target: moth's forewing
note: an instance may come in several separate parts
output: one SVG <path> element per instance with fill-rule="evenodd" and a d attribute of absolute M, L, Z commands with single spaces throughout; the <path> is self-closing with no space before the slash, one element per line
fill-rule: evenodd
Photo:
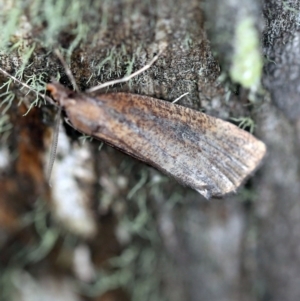
<path fill-rule="evenodd" d="M 64 101 L 64 108 L 72 125 L 79 131 L 93 136 L 102 140 L 132 156 L 144 161 L 165 173 L 172 176 L 180 182 L 196 190 L 207 198 L 214 196 L 222 196 L 235 191 L 249 175 L 251 175 L 260 164 L 266 152 L 265 144 L 250 134 L 227 122 L 187 108 L 157 99 L 139 95 L 120 93 L 104 94 L 94 98 L 83 94 L 76 94 L 72 93 L 72 97 Z"/>

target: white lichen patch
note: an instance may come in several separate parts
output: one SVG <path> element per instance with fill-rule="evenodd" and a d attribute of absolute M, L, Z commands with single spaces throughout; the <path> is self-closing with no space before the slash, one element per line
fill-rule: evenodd
<path fill-rule="evenodd" d="M 35 277 L 24 271 L 20 271 L 16 270 L 11 276 L 14 289 L 10 300 L 14 301 L 18 300 L 27 301 L 49 301 L 53 300 L 60 301 L 78 301 L 82 300 L 76 292 L 75 288 L 75 284 L 66 277 L 60 277 L 41 274 L 39 277 Z"/>
<path fill-rule="evenodd" d="M 1 148 L 0 149 L 0 172 L 4 171 L 9 165 L 10 163 L 10 158 L 8 148 L 4 147 L 3 147 Z"/>
<path fill-rule="evenodd" d="M 239 22 L 236 27 L 235 38 L 235 47 L 233 56 L 232 65 L 230 69 L 230 73 L 231 79 L 235 82 L 241 84 L 245 88 L 251 89 L 252 91 L 256 91 L 259 87 L 260 80 L 262 72 L 262 68 L 263 64 L 259 40 L 259 35 L 255 26 L 254 21 L 251 17 L 248 17 Z"/>
<path fill-rule="evenodd" d="M 92 237 L 96 232 L 96 224 L 94 215 L 90 208 L 93 196 L 93 188 L 95 181 L 95 177 L 93 157 L 90 147 L 87 143 L 82 146 L 75 144 L 71 145 L 69 139 L 63 130 L 60 130 L 57 152 L 57 157 L 53 169 L 50 182 L 52 187 L 53 208 L 54 214 L 59 221 L 70 231 L 75 234 L 85 237 Z"/>
<path fill-rule="evenodd" d="M 90 248 L 86 245 L 82 244 L 78 246 L 77 246 L 74 251 L 73 262 L 73 268 L 74 272 L 78 279 L 85 282 L 90 282 L 94 280 L 96 276 L 96 271 L 92 261 Z"/>

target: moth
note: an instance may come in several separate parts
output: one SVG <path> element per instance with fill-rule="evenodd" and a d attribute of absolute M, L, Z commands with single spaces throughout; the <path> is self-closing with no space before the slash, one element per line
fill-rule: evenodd
<path fill-rule="evenodd" d="M 175 179 L 183 185 L 191 187 L 207 198 L 214 197 L 221 197 L 236 191 L 243 183 L 261 164 L 266 154 L 266 145 L 249 133 L 228 122 L 182 106 L 150 97 L 126 93 L 112 93 L 93 96 L 87 93 L 75 92 L 56 82 L 47 85 L 47 89 L 51 94 L 54 100 L 54 104 L 65 110 L 70 124 L 78 131 L 99 139 L 131 156 L 143 161 Z M 124 78 L 107 82 L 88 90 L 88 92 L 94 92 L 102 88 L 118 83 L 125 82 L 148 69 L 156 61 L 163 49 L 149 63 L 139 70 Z M 70 70 L 57 49 L 56 54 L 62 63 L 76 91 L 78 88 Z M 32 88 L 0 68 L 2 73 L 31 90 Z M 53 103 L 50 97 L 37 92 L 40 96 Z M 53 160 L 50 164 L 50 174 L 52 166 Z"/>
<path fill-rule="evenodd" d="M 152 166 L 164 173 L 174 178 L 183 185 L 191 187 L 208 199 L 212 197 L 221 197 L 236 191 L 242 184 L 260 165 L 266 153 L 266 145 L 249 133 L 228 122 L 182 106 L 150 97 L 127 93 L 117 93 L 101 94 L 97 96 L 92 96 L 86 93 L 75 92 L 55 82 L 46 86 L 52 97 L 65 112 L 72 127 L 81 132 L 101 140 L 119 150 Z"/>

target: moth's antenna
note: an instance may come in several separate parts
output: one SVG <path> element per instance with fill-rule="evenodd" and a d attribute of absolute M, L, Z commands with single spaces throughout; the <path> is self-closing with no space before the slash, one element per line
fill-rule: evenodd
<path fill-rule="evenodd" d="M 65 70 L 66 74 L 71 82 L 76 92 L 79 92 L 79 90 L 74 77 L 71 71 L 63 57 L 58 49 L 55 49 L 54 51 L 56 55 L 59 59 Z"/>
<path fill-rule="evenodd" d="M 129 81 L 129 80 L 145 71 L 146 70 L 150 68 L 159 57 L 165 48 L 165 46 L 157 55 L 153 57 L 153 58 L 150 62 L 140 69 L 133 73 L 120 79 L 109 81 L 105 83 L 98 85 L 87 90 L 85 91 L 90 92 L 94 92 L 98 90 L 115 84 Z"/>
<path fill-rule="evenodd" d="M 53 167 L 56 156 L 57 147 L 58 143 L 59 130 L 60 126 L 60 119 L 62 108 L 63 107 L 59 107 L 55 122 L 55 127 L 52 142 L 49 157 L 49 161 L 48 163 L 46 176 L 49 184 L 50 186 L 50 180 Z"/>
<path fill-rule="evenodd" d="M 56 118 L 54 131 L 51 148 L 50 150 L 49 159 L 46 176 L 47 176 L 48 182 L 50 186 L 50 180 L 53 167 L 55 161 L 58 142 L 60 123 L 60 119 L 62 108 L 60 107 L 57 114 L 57 118 Z M 65 70 L 66 74 L 71 82 L 76 92 L 79 92 L 79 90 L 74 77 L 71 71 L 63 57 L 58 49 L 57 48 L 54 52 L 59 59 Z"/>
<path fill-rule="evenodd" d="M 49 97 L 48 96 L 41 93 L 37 91 L 25 83 L 24 83 L 15 77 L 4 70 L 0 67 L 0 71 L 5 75 L 10 78 L 14 81 L 20 84 L 26 88 L 30 91 L 35 93 L 53 105 L 57 107 L 58 105 Z"/>

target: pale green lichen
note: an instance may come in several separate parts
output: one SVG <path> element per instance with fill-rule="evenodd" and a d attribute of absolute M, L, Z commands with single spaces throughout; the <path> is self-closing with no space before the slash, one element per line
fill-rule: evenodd
<path fill-rule="evenodd" d="M 80 42 L 87 36 L 88 24 L 82 20 L 90 8 L 85 2 L 76 1 L 54 0 L 43 1 L 41 0 L 35 0 L 30 7 L 31 21 L 35 26 L 41 26 L 44 22 L 48 26 L 44 29 L 41 42 L 46 46 L 57 45 L 57 38 L 62 31 L 67 31 L 75 36 L 69 47 L 69 53 L 71 53 Z"/>
<path fill-rule="evenodd" d="M 33 242 L 25 247 L 21 248 L 15 248 L 10 260 L 3 269 L 1 266 L 0 281 L 0 290 L 1 294 L 0 299 L 1 301 L 12 300 L 18 300 L 14 296 L 18 295 L 19 291 L 18 285 L 16 283 L 16 279 L 25 271 L 21 268 L 27 265 L 36 263 L 44 259 L 51 251 L 56 243 L 58 238 L 61 233 L 60 229 L 49 218 L 49 212 L 47 209 L 46 204 L 43 199 L 38 199 L 35 203 L 33 210 L 21 216 L 20 220 L 24 228 L 33 226 L 35 228 L 37 237 L 36 243 Z"/>
<path fill-rule="evenodd" d="M 18 275 L 21 271 L 21 269 L 18 269 L 14 267 L 11 267 L 3 269 L 1 266 L 0 281 L 0 287 L 1 297 L 1 301 L 7 301 L 12 300 L 12 293 L 15 289 L 14 284 L 14 280 L 17 274 Z"/>
<path fill-rule="evenodd" d="M 239 128 L 244 129 L 249 128 L 250 133 L 252 133 L 254 132 L 255 124 L 254 120 L 249 117 L 240 117 L 238 118 L 229 118 L 232 120 L 238 123 L 238 127 L 241 127 Z"/>
<path fill-rule="evenodd" d="M 1 109 L 2 107 L 1 114 L 6 114 L 9 109 L 11 106 L 15 98 L 15 94 L 13 92 L 10 91 L 0 94 L 1 101 L 0 106 Z M 5 98 L 2 98 L 3 97 Z"/>
<path fill-rule="evenodd" d="M 0 14 L 0 24 L 1 28 L 0 35 L 0 49 L 6 48 L 13 33 L 14 34 L 15 33 L 18 27 L 19 22 L 21 13 L 22 13 L 21 9 L 19 5 L 14 6 L 16 7 L 8 7 L 5 9 L 2 8 L 2 12 Z"/>
<path fill-rule="evenodd" d="M 284 11 L 285 10 L 287 10 L 292 12 L 296 14 L 299 14 L 299 10 L 293 7 L 292 5 L 293 4 L 288 1 L 282 1 Z M 295 1 L 295 5 L 294 3 L 295 7 L 297 5 Z"/>
<path fill-rule="evenodd" d="M 260 85 L 260 80 L 262 72 L 263 61 L 260 49 L 259 36 L 253 20 L 251 17 L 248 17 L 239 22 L 236 27 L 235 38 L 235 44 L 233 57 L 232 61 L 232 65 L 230 69 L 230 73 L 231 79 L 235 82 L 241 84 L 245 88 L 249 89 L 252 91 L 257 91 Z"/>
<path fill-rule="evenodd" d="M 160 301 L 164 300 L 161 290 L 161 283 L 162 279 L 157 275 L 157 270 L 164 258 L 164 254 L 157 254 L 160 243 L 160 238 L 156 228 L 155 218 L 152 211 L 147 204 L 148 196 L 145 181 L 148 177 L 146 171 L 143 171 L 139 183 L 135 185 L 129 194 L 129 199 L 130 207 L 135 207 L 137 213 L 133 216 L 129 216 L 127 212 L 124 214 L 119 223 L 118 227 L 127 233 L 131 240 L 119 256 L 109 259 L 107 263 L 111 267 L 112 271 L 98 270 L 96 279 L 93 284 L 80 283 L 80 288 L 83 295 L 92 296 L 98 296 L 110 290 L 122 287 L 126 289 L 130 294 L 133 301 L 143 300 L 148 301 Z"/>
<path fill-rule="evenodd" d="M 17 78 L 22 79 L 25 69 L 30 67 L 30 65 L 28 65 L 28 63 L 34 51 L 35 47 L 35 45 L 33 45 L 30 47 L 28 47 L 24 42 L 22 46 L 22 43 L 18 48 L 18 56 L 20 57 L 21 65 L 18 69 L 16 74 L 15 75 Z"/>
<path fill-rule="evenodd" d="M 116 52 L 115 47 L 112 47 L 110 50 L 108 55 L 98 64 L 96 68 L 97 68 L 97 76 L 98 76 L 102 73 L 102 69 L 107 63 L 108 65 L 109 63 L 110 67 L 114 67 L 113 66 L 116 59 Z M 111 68 L 110 69 L 111 71 Z"/>
<path fill-rule="evenodd" d="M 191 48 L 193 41 L 191 37 L 191 34 L 190 33 L 186 33 L 186 34 L 183 40 L 183 43 L 182 43 L 186 50 L 189 50 Z"/>
<path fill-rule="evenodd" d="M 10 123 L 10 119 L 8 115 L 7 114 L 3 115 L 1 113 L 0 118 L 0 141 L 3 145 L 9 136 L 13 127 L 14 126 Z"/>
<path fill-rule="evenodd" d="M 58 38 L 61 33 L 68 32 L 69 35 L 72 35 L 72 40 L 68 46 L 67 51 L 68 58 L 78 45 L 85 40 L 91 27 L 96 27 L 98 23 L 92 24 L 92 18 L 86 18 L 90 13 L 90 7 L 86 2 L 59 0 L 53 0 L 43 1 L 41 0 L 27 1 L 12 0 L 10 5 L 3 8 L 0 17 L 0 24 L 2 29 L 0 35 L 0 49 L 7 49 L 12 50 L 19 41 L 30 34 L 33 27 L 36 31 L 36 35 L 27 40 L 33 40 L 37 43 L 47 48 L 51 49 L 58 46 Z M 94 9 L 98 10 L 99 3 L 95 5 Z M 24 13 L 26 8 L 26 16 Z"/>

